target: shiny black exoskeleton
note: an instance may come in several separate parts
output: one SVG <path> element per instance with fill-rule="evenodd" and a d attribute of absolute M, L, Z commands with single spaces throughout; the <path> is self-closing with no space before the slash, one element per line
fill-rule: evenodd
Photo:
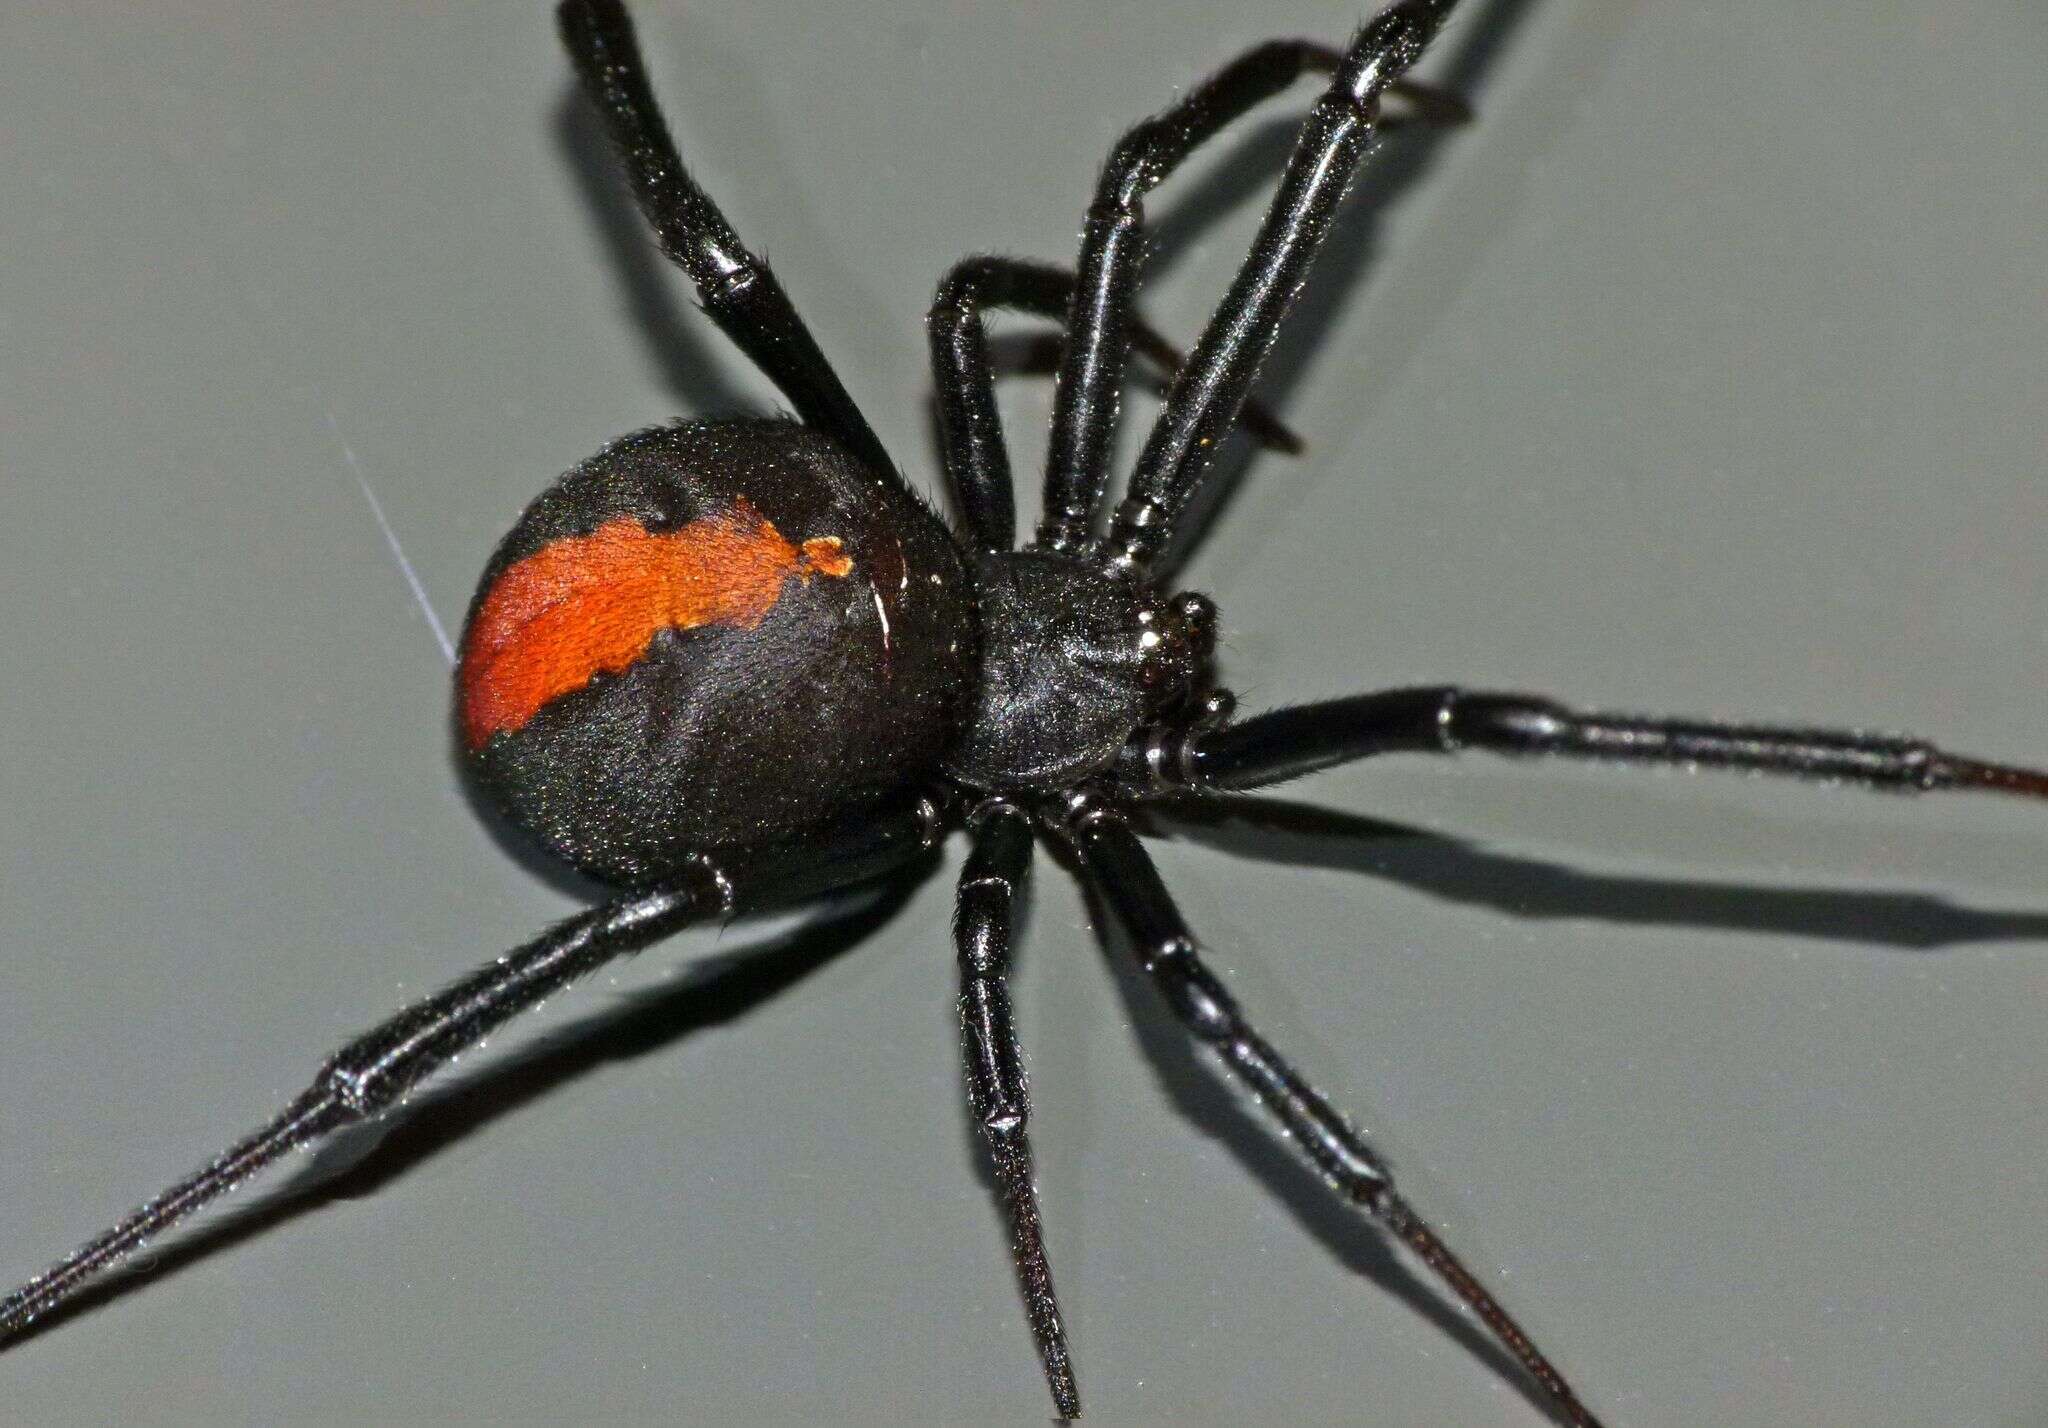
<path fill-rule="evenodd" d="M 1221 438 L 1248 417 L 1247 394 L 1391 98 L 1425 121 L 1459 118 L 1458 103 L 1405 81 L 1453 0 L 1399 0 L 1340 49 L 1285 39 L 1253 48 L 1117 143 L 1099 181 L 1074 270 L 996 256 L 964 260 L 943 279 L 929 318 L 947 484 L 964 529 L 953 533 L 910 492 L 773 276 L 681 167 L 618 0 L 565 0 L 561 34 L 663 249 L 690 277 L 709 316 L 776 382 L 800 418 L 657 427 L 618 441 L 564 477 L 529 508 L 488 565 L 465 636 L 457 724 L 470 769 L 514 821 L 567 861 L 627 890 L 374 1026 L 324 1061 L 308 1087 L 278 1116 L 0 1302 L 0 1340 L 16 1334 L 169 1226 L 293 1150 L 392 1107 L 420 1079 L 581 975 L 685 925 L 923 869 L 942 834 L 963 825 L 971 836 L 954 915 L 968 1102 L 993 1163 L 1023 1299 L 1056 1411 L 1077 1415 L 1079 1395 L 1041 1231 L 1027 1128 L 1029 1105 L 1005 987 L 1017 904 L 1038 835 L 1053 837 L 1190 1037 L 1213 1049 L 1341 1199 L 1394 1240 L 1479 1319 L 1557 1418 L 1588 1425 L 1594 1416 L 1544 1353 L 1403 1198 L 1371 1145 L 1260 1035 L 1207 964 L 1126 814 L 1140 802 L 1268 784 L 1373 755 L 1463 751 L 1713 766 L 1911 791 L 1977 788 L 2048 799 L 2048 773 L 1954 756 L 1917 739 L 1582 713 L 1534 696 L 1429 688 L 1380 691 L 1232 721 L 1232 699 L 1211 683 L 1216 613 L 1204 597 L 1161 590 L 1158 561 Z M 1328 74 L 1248 258 L 1184 364 L 1135 314 L 1145 244 L 1142 196 L 1223 125 L 1307 73 Z M 1004 306 L 1063 323 L 1042 522 L 1021 551 L 981 314 Z M 1133 348 L 1178 370 L 1118 505 L 1104 509 L 1124 365 Z"/>
<path fill-rule="evenodd" d="M 1183 706 L 1207 681 L 1214 648 L 1215 609 L 1205 597 L 1192 593 L 1168 599 L 1140 580 L 1080 556 L 1036 550 L 984 553 L 974 572 L 984 644 L 971 716 L 956 747 L 942 760 L 945 773 L 980 792 L 1013 795 L 1056 794 L 1108 769 L 1140 728 Z"/>
<path fill-rule="evenodd" d="M 567 474 L 529 507 L 487 565 L 469 620 L 457 679 L 459 724 L 493 691 L 492 653 L 595 671 L 498 728 L 482 720 L 468 754 L 475 777 L 513 821 L 566 861 L 617 886 L 658 885 L 701 856 L 788 841 L 949 778 L 979 793 L 1017 797 L 1057 793 L 1109 770 L 1140 728 L 1186 706 L 1208 680 L 1216 616 L 1205 596 L 1162 597 L 1139 573 L 1082 555 L 1039 550 L 966 552 L 897 478 L 865 470 L 826 435 L 794 423 L 760 420 L 654 428 L 616 442 Z M 645 642 L 625 661 L 601 667 L 587 652 L 591 626 L 648 620 Z M 792 540 L 829 541 L 832 570 L 807 569 Z M 620 598 L 643 584 L 694 586 L 690 598 Z M 624 551 L 593 540 L 624 523 L 633 535 Z M 495 613 L 525 576 L 516 615 Z M 759 521 L 740 529 L 719 518 L 738 510 Z"/>

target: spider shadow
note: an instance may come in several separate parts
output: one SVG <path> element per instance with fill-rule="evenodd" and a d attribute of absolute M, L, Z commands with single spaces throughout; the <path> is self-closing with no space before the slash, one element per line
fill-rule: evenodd
<path fill-rule="evenodd" d="M 761 945 L 696 961 L 674 981 L 642 990 L 554 1030 L 507 1059 L 447 1084 L 380 1121 L 349 1128 L 319 1146 L 303 1169 L 250 1205 L 177 1239 L 166 1249 L 145 1252 L 16 1333 L 5 1347 L 25 1342 L 144 1285 L 339 1201 L 368 1197 L 488 1125 L 526 1107 L 602 1065 L 632 1061 L 663 1050 L 698 1032 L 739 1019 L 861 944 L 896 915 L 930 869 L 924 864 Z"/>
<path fill-rule="evenodd" d="M 2048 938 L 2048 912 L 1968 908 L 1931 894 L 1846 887 L 1803 887 L 1586 872 L 1565 865 L 1493 850 L 1452 835 L 1266 795 L 1174 799 L 1147 806 L 1147 815 L 1171 825 L 1166 832 L 1247 860 L 1359 874 L 1463 905 L 1485 907 L 1518 920 L 1560 919 L 1792 936 L 1923 954 L 1970 943 Z"/>

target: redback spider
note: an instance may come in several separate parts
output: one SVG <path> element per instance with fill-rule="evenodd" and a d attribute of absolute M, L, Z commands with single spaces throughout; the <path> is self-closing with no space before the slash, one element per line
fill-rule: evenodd
<path fill-rule="evenodd" d="M 846 572 L 832 569 L 843 558 L 828 551 L 815 555 L 806 550 L 805 554 L 809 563 L 800 574 L 792 574 L 789 579 L 797 583 L 790 588 L 809 588 L 813 580 L 801 578 L 810 575 L 822 587 L 824 580 L 842 578 Z M 679 528 L 687 528 L 690 522 L 678 522 Z"/>

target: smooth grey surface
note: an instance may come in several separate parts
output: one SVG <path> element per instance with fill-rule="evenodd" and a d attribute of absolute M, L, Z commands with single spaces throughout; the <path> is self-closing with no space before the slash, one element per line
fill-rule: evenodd
<path fill-rule="evenodd" d="M 446 667 L 371 512 L 373 490 L 439 618 L 457 622 L 491 543 L 553 474 L 634 426 L 768 399 L 655 261 L 583 120 L 541 6 L 9 5 L 0 43 L 0 1266 L 19 1280 L 270 1113 L 344 1036 L 574 906 L 479 826 L 450 763 Z M 2048 21 L 2025 5 L 1556 4 L 1471 5 L 1453 30 L 1480 122 L 1369 170 L 1269 388 L 1312 449 L 1254 462 L 1187 577 L 1223 605 L 1229 678 L 1250 705 L 1445 677 L 1546 689 L 1588 704 L 1904 728 L 1989 756 L 2048 758 L 2043 520 Z M 1251 1009 L 1388 1148 L 1405 1187 L 1616 1424 L 2033 1424 L 2048 1418 L 2047 809 L 1477 761 L 1361 767 L 1288 790 L 1289 799 L 1465 840 L 1255 831 L 1157 844 L 1165 871 Z M 240 1230 L 165 1245 L 166 1272 L 0 1356 L 0 1418 L 29 1423 L 1043 1421 L 1046 1408 L 958 1091 L 944 874 L 844 956 L 752 1007 L 682 992 L 699 960 L 759 945 L 772 927 L 680 938 L 517 1026 L 329 1192 L 278 1200 L 289 1172 L 235 1198 Z M 943 266 L 977 248 L 1067 257 L 1097 161 L 1119 129 L 1264 33 L 1343 34 L 1345 5 L 641 5 L 643 37 L 683 147 L 745 236 L 765 249 L 892 450 L 931 483 L 921 311 Z M 1534 1423 L 1537 1412 L 1444 1329 L 1346 1266 L 1374 1263 L 1285 1158 L 1231 1119 L 1148 1003 L 1124 999 L 1063 873 L 1043 861 L 1020 982 L 1052 1246 L 1092 1422 Z M 1238 256 L 1285 140 L 1276 106 L 1153 204 L 1165 248 L 1148 311 L 1187 337 Z M 1006 386 L 1022 470 L 1035 475 L 1045 384 Z"/>

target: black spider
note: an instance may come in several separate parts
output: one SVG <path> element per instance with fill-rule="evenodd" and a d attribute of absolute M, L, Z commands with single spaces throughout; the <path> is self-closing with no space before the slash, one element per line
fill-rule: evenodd
<path fill-rule="evenodd" d="M 998 257 L 967 260 L 943 282 L 931 318 L 948 480 L 970 533 L 962 543 L 912 497 L 777 285 L 683 171 L 649 94 L 626 18 L 614 0 L 569 0 L 563 34 L 666 252 L 690 273 L 711 316 L 777 382 L 803 419 L 657 428 L 615 442 L 536 500 L 491 561 L 470 616 L 460 680 L 460 726 L 474 775 L 540 842 L 625 892 L 360 1036 L 277 1119 L 0 1304 L 0 1336 L 16 1333 L 147 1239 L 292 1149 L 380 1111 L 463 1048 L 581 974 L 686 924 L 914 869 L 946 828 L 964 824 L 974 839 L 956 904 L 969 1093 L 1013 1224 L 1017 1270 L 1057 1408 L 1070 1417 L 1079 1404 L 1038 1228 L 1022 1081 L 1004 987 L 1012 910 L 1037 831 L 1056 839 L 1190 1032 L 1216 1049 L 1341 1195 L 1404 1243 L 1482 1318 L 1571 1421 L 1593 1420 L 1555 1369 L 1395 1192 L 1385 1165 L 1252 1028 L 1211 973 L 1126 819 L 1131 806 L 1159 797 L 1260 786 L 1375 753 L 1487 750 L 1727 767 L 1907 790 L 1977 788 L 2048 797 L 2048 774 L 1957 758 L 1916 740 L 1575 713 L 1534 697 L 1409 688 L 1231 720 L 1231 698 L 1210 681 L 1215 611 L 1203 596 L 1160 592 L 1150 576 L 1220 437 L 1244 416 L 1245 397 L 1392 90 L 1451 8 L 1450 0 L 1405 0 L 1367 25 L 1345 52 L 1285 40 L 1257 47 L 1116 146 L 1072 273 Z M 1227 121 L 1308 71 L 1331 73 L 1248 261 L 1173 385 L 1120 505 L 1097 530 L 1126 349 L 1157 344 L 1131 312 L 1143 244 L 1140 196 Z M 1002 305 L 1066 318 L 1042 527 L 1020 552 L 979 314 Z"/>

